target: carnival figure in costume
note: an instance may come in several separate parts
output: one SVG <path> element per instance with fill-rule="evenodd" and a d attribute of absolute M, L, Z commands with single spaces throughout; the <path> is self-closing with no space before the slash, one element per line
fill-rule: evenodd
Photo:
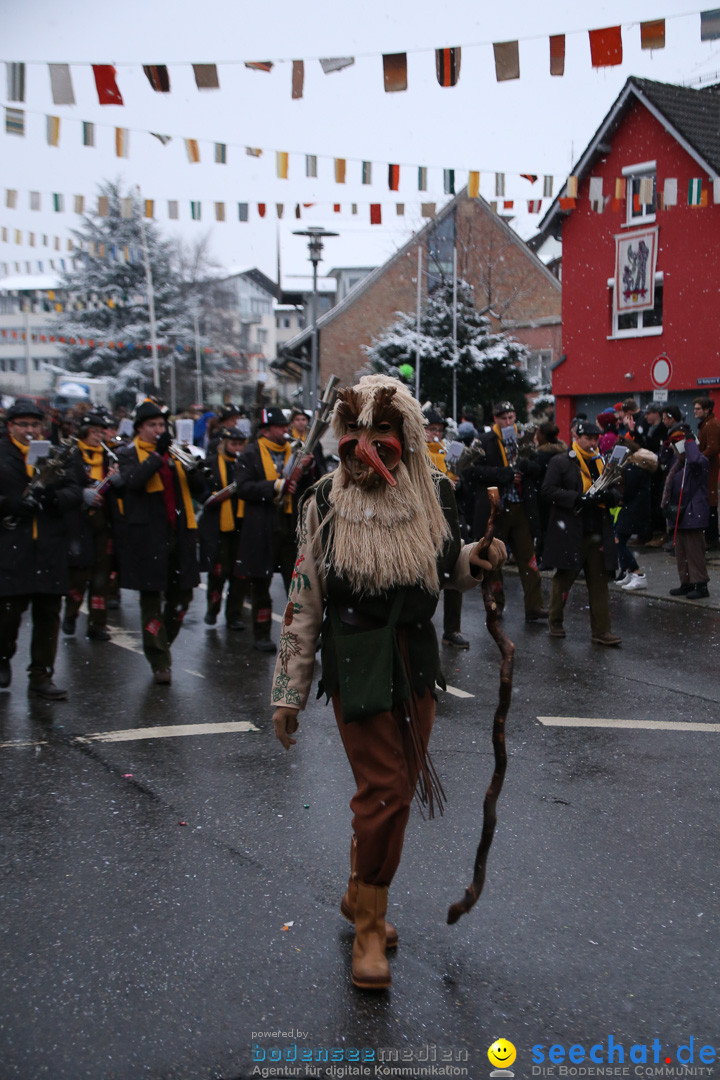
<path fill-rule="evenodd" d="M 321 638 L 322 675 L 320 685 L 332 705 L 357 788 L 351 802 L 354 834 L 351 846 L 351 876 L 340 909 L 355 926 L 351 979 L 360 989 L 383 990 L 392 982 L 385 949 L 397 945 L 397 930 L 385 921 L 388 889 L 399 864 L 413 792 L 432 817 L 435 806 L 441 811 L 444 793 L 427 751 L 435 713 L 435 687 L 445 687 L 432 619 L 443 587 L 464 591 L 479 584 L 484 571 L 496 570 L 505 561 L 505 545 L 495 540 L 480 556 L 477 545 L 461 545 L 452 484 L 433 467 L 425 449 L 424 418 L 418 403 L 398 380 L 374 374 L 338 394 L 332 426 L 338 439 L 339 467 L 310 489 L 301 508 L 298 556 L 286 608 L 272 690 L 274 732 L 287 750 L 295 741 L 299 711 L 305 707 L 311 687 L 317 640 Z"/>

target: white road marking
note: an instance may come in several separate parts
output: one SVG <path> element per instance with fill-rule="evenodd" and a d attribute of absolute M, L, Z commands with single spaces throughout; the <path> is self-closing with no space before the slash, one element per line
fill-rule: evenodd
<path fill-rule="evenodd" d="M 720 732 L 720 723 L 637 720 L 594 718 L 539 716 L 537 718 L 544 726 L 561 727 L 575 727 L 638 730 L 694 731 L 705 732 Z"/>
<path fill-rule="evenodd" d="M 233 722 L 207 723 L 185 725 L 171 725 L 147 728 L 138 728 L 94 733 L 83 736 L 70 736 L 73 742 L 86 743 L 104 742 L 111 743 L 196 735 L 249 732 L 261 730 L 249 721 Z M 17 739 L 0 743 L 0 749 L 9 748 L 23 748 L 48 745 L 48 740 L 31 740 Z"/>
<path fill-rule="evenodd" d="M 143 649 L 140 640 L 141 631 L 130 631 L 123 629 L 118 629 L 112 626 L 111 631 L 111 643 L 132 652 L 143 655 Z"/>

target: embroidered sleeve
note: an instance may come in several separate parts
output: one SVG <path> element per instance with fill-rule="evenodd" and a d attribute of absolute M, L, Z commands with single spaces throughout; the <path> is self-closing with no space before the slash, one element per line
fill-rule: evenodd
<path fill-rule="evenodd" d="M 311 497 L 305 505 L 299 530 L 297 558 L 291 582 L 284 616 L 272 686 L 272 705 L 301 709 L 305 707 L 312 684 L 316 647 L 322 624 L 323 612 L 323 585 L 312 549 L 312 539 L 317 531 L 319 523 L 315 499 Z"/>

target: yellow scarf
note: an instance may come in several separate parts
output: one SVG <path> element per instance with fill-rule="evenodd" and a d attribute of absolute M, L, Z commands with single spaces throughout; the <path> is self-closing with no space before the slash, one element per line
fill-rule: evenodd
<path fill-rule="evenodd" d="M 444 445 L 440 442 L 432 441 L 426 443 L 426 449 L 433 465 L 438 471 L 447 474 L 447 465 L 445 459 L 445 450 Z"/>
<path fill-rule="evenodd" d="M 82 440 L 78 439 L 78 447 L 81 451 L 85 464 L 90 465 L 90 479 L 94 481 L 101 481 L 103 478 L 103 449 L 89 445 Z"/>
<path fill-rule="evenodd" d="M 221 503 L 220 512 L 220 528 L 221 532 L 229 532 L 235 529 L 232 512 L 232 499 L 228 499 Z M 222 453 L 218 455 L 218 466 L 220 478 L 220 485 L 221 489 L 225 488 L 228 484 L 227 475 L 227 461 L 235 459 L 227 459 Z M 236 517 L 241 518 L 244 516 L 244 500 L 238 500 L 238 507 Z"/>
<path fill-rule="evenodd" d="M 593 482 L 593 478 L 590 472 L 587 462 L 594 460 L 598 468 L 599 474 L 603 473 L 604 463 L 599 453 L 588 452 L 582 449 L 576 441 L 572 442 L 572 450 L 576 453 L 581 472 L 583 487 L 583 494 L 588 491 Z"/>
<path fill-rule="evenodd" d="M 186 517 L 186 528 L 191 529 L 197 529 L 197 524 L 185 472 L 179 462 L 175 461 L 174 463 L 183 501 Z M 133 441 L 140 463 L 144 462 L 150 454 L 155 451 L 155 444 L 142 441 L 137 436 Z M 164 488 L 163 482 L 159 473 L 155 473 L 146 484 L 147 493 L 163 492 Z"/>
<path fill-rule="evenodd" d="M 503 461 L 505 467 L 507 467 L 509 463 L 505 449 L 504 440 L 502 430 L 497 423 L 491 428 L 497 437 Z M 517 439 L 517 425 L 513 425 L 516 439 Z"/>
<path fill-rule="evenodd" d="M 274 481 L 282 478 L 278 472 L 270 452 L 284 453 L 284 464 L 286 464 L 291 454 L 290 443 L 276 444 L 264 437 L 260 437 L 258 441 L 265 478 Z M 283 511 L 288 514 L 292 512 L 292 496 L 286 496 L 283 501 Z"/>
<path fill-rule="evenodd" d="M 32 479 L 34 472 L 34 467 L 28 463 L 27 459 L 28 457 L 29 445 L 19 442 L 11 436 L 11 440 L 12 442 L 22 454 L 25 461 L 25 467 L 28 478 Z M 34 515 L 33 520 L 32 539 L 36 540 L 38 536 L 37 517 Z"/>
<path fill-rule="evenodd" d="M 307 435 L 307 431 L 301 433 L 293 426 L 290 431 L 291 439 L 294 441 L 299 440 L 304 443 Z"/>

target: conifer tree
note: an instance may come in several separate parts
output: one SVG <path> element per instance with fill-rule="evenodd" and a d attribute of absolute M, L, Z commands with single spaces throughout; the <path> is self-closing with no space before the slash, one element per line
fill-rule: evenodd
<path fill-rule="evenodd" d="M 152 390 L 153 376 L 149 307 L 144 252 L 145 244 L 152 277 L 161 386 L 160 390 L 167 398 L 171 355 L 181 368 L 195 366 L 194 315 L 200 310 L 197 283 L 187 282 L 179 271 L 177 244 L 162 237 L 154 220 L 140 218 L 144 209 L 136 196 L 122 193 L 118 182 L 106 182 L 100 186 L 100 195 L 106 199 L 107 215 L 86 214 L 74 235 L 73 259 L 76 268 L 65 272 L 63 286 L 70 294 L 60 325 L 65 362 L 70 371 L 82 371 L 92 376 L 111 376 L 115 400 Z"/>
<path fill-rule="evenodd" d="M 505 397 L 513 402 L 521 420 L 526 416 L 525 394 L 534 388 L 524 367 L 528 357 L 528 349 L 502 332 L 493 332 L 489 317 L 475 309 L 472 286 L 462 280 L 457 281 L 457 352 L 453 344 L 453 287 L 448 281 L 438 285 L 426 299 L 421 315 L 419 338 L 417 333 L 415 313 L 397 313 L 397 320 L 366 348 L 369 361 L 374 371 L 402 378 L 400 368 L 407 364 L 415 369 L 419 347 L 420 369 L 420 399 L 450 408 L 452 402 L 453 368 L 457 369 L 457 400 L 464 410 L 482 408 L 485 417 L 492 416 L 492 405 Z"/>

